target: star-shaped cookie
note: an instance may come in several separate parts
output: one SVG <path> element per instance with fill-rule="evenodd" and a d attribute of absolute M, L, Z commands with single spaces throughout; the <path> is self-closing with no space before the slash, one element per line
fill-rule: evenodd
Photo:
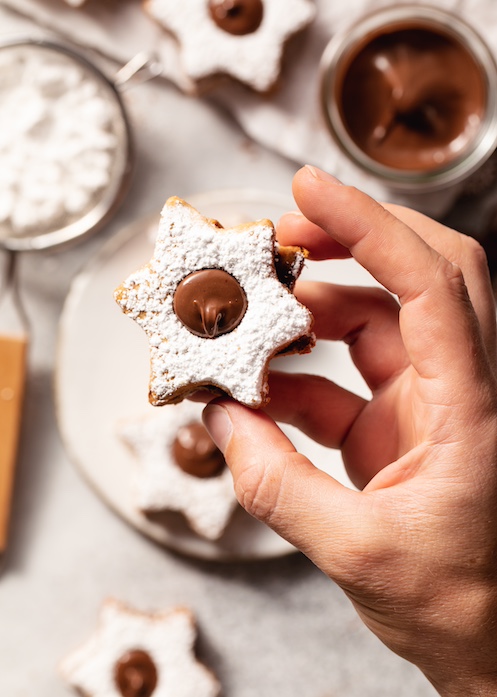
<path fill-rule="evenodd" d="M 84 645 L 65 658 L 59 668 L 64 679 L 82 695 L 93 697 L 216 697 L 220 690 L 219 682 L 205 666 L 198 662 L 194 654 L 194 645 L 196 638 L 195 619 L 188 608 L 176 608 L 169 611 L 155 614 L 139 612 L 112 598 L 103 603 L 97 629 Z"/>
<path fill-rule="evenodd" d="M 201 414 L 204 405 L 187 401 L 180 404 L 166 407 L 139 419 L 129 420 L 119 425 L 119 435 L 135 454 L 139 465 L 136 474 L 137 507 L 146 512 L 169 510 L 182 512 L 194 531 L 206 539 L 217 540 L 225 529 L 237 504 L 231 475 L 220 452 L 216 449 L 202 425 Z M 187 447 L 185 460 L 189 467 L 188 472 L 179 460 Z M 202 468 L 211 467 L 212 462 L 216 469 L 212 474 L 202 472 Z M 199 460 L 196 473 L 192 459 L 196 454 Z M 219 467 L 215 459 L 217 454 L 219 458 Z M 181 449 L 178 457 L 178 443 Z"/>
<path fill-rule="evenodd" d="M 272 87 L 279 77 L 284 46 L 290 37 L 305 28 L 315 16 L 315 7 L 312 0 L 180 0 L 145 0 L 144 6 L 150 15 L 177 38 L 183 67 L 190 78 L 197 82 L 222 74 L 229 75 L 259 91 L 266 91 Z"/>
<path fill-rule="evenodd" d="M 130 275 L 115 292 L 116 301 L 147 333 L 150 349 L 151 371 L 149 395 L 150 402 L 155 405 L 179 402 L 187 395 L 203 387 L 216 388 L 248 406 L 257 408 L 267 403 L 269 360 L 278 353 L 295 351 L 307 352 L 314 343 L 312 328 L 313 319 L 309 310 L 299 303 L 287 285 L 278 280 L 275 263 L 275 230 L 268 219 L 224 229 L 218 222 L 206 218 L 183 200 L 173 197 L 168 200 L 163 209 L 153 257 L 147 265 Z"/>

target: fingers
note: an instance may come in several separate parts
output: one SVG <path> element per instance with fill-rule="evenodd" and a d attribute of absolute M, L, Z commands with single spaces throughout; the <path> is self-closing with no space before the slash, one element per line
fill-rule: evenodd
<path fill-rule="evenodd" d="M 335 340 L 343 341 L 349 345 L 351 357 L 363 376 L 369 387 L 374 390 L 408 365 L 408 359 L 399 330 L 399 306 L 393 296 L 379 288 L 339 286 L 323 283 L 301 282 L 297 288 L 297 298 L 312 311 L 314 318 L 314 330 L 318 339 Z"/>
<path fill-rule="evenodd" d="M 410 227 L 431 247 L 444 257 L 461 268 L 470 298 L 480 322 L 487 346 L 492 354 L 496 352 L 495 304 L 486 254 L 480 244 L 474 239 L 449 228 L 414 210 L 397 205 L 387 203 L 382 206 L 401 221 Z M 277 225 L 278 241 L 284 245 L 304 246 L 310 252 L 310 259 L 315 260 L 346 258 L 350 256 L 349 250 L 334 239 L 316 224 L 310 221 L 298 210 L 282 216 Z"/>
<path fill-rule="evenodd" d="M 362 397 L 350 392 L 321 376 L 280 372 L 272 371 L 269 377 L 270 394 L 271 400 L 265 410 L 274 420 L 293 425 L 314 440 L 324 446 L 337 449 L 341 447 L 354 422 L 367 403 Z"/>
<path fill-rule="evenodd" d="M 332 238 L 317 225 L 311 222 L 299 211 L 295 211 L 283 215 L 276 225 L 277 237 L 280 244 L 291 246 L 301 246 L 308 250 L 311 260 L 320 260 L 336 258 L 350 258 L 350 251 L 345 247 L 337 242 Z"/>
<path fill-rule="evenodd" d="M 478 325 L 460 269 L 431 247 L 406 224 L 368 196 L 353 188 L 340 185 L 334 179 L 314 168 L 304 167 L 294 177 L 294 197 L 301 211 L 309 220 L 320 227 L 339 243 L 349 249 L 354 257 L 385 287 L 399 297 L 402 306 L 400 324 L 403 340 L 411 362 L 418 373 L 424 377 L 437 377 L 441 374 L 451 375 L 458 380 L 466 376 L 468 364 L 473 364 L 475 355 L 483 357 L 483 347 Z"/>
<path fill-rule="evenodd" d="M 303 374 L 292 374 L 272 372 L 269 379 L 271 401 L 264 411 L 276 421 L 294 426 L 318 443 L 328 448 L 341 449 L 344 463 L 349 478 L 358 489 L 363 489 L 384 466 L 398 458 L 399 454 L 399 444 L 395 424 L 386 429 L 384 425 L 392 421 L 388 400 L 380 400 L 375 403 L 375 409 L 370 409 L 372 403 L 322 377 Z M 362 436 L 354 438 L 354 431 L 358 428 L 362 429 Z"/>
<path fill-rule="evenodd" d="M 483 249 L 475 239 L 457 232 L 414 210 L 398 205 L 385 203 L 383 207 L 401 221 L 410 227 L 426 242 L 440 254 L 462 269 L 470 297 L 484 330 L 490 329 L 491 335 L 495 334 L 495 303 L 493 297 L 487 258 Z M 345 258 L 350 256 L 349 250 L 327 234 L 322 228 L 308 220 L 302 213 L 296 211 L 283 215 L 277 225 L 278 240 L 282 245 L 304 246 L 310 253 L 310 258 L 314 260 Z"/>
<path fill-rule="evenodd" d="M 236 494 L 241 504 L 251 515 L 265 523 L 306 554 L 319 566 L 329 571 L 330 559 L 337 558 L 337 568 L 352 551 L 350 541 L 361 518 L 360 494 L 344 487 L 328 475 L 314 467 L 308 459 L 296 452 L 289 440 L 269 417 L 260 411 L 251 410 L 231 400 L 220 400 L 208 405 L 204 411 L 204 422 L 217 446 L 222 450 L 233 475 Z"/>
<path fill-rule="evenodd" d="M 295 199 L 306 218 L 323 229 L 332 238 L 348 249 L 361 265 L 368 269 L 379 282 L 400 298 L 402 303 L 420 295 L 433 275 L 439 263 L 439 255 L 406 225 L 389 213 L 385 208 L 362 192 L 352 187 L 344 186 L 331 176 L 312 167 L 304 167 L 294 176 L 293 187 Z"/>

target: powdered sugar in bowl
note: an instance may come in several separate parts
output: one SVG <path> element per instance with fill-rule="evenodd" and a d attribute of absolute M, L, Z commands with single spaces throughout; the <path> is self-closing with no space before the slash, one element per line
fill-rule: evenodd
<path fill-rule="evenodd" d="M 0 158 L 2 162 L 0 173 L 0 246 L 17 251 L 25 251 L 58 245 L 95 229 L 113 212 L 129 182 L 132 165 L 132 153 L 130 128 L 120 95 L 114 84 L 88 60 L 68 47 L 44 41 L 20 39 L 0 46 Z"/>

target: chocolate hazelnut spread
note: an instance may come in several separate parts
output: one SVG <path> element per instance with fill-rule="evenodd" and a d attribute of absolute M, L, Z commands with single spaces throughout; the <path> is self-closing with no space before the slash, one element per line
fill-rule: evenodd
<path fill-rule="evenodd" d="M 136 649 L 127 652 L 122 656 L 116 664 L 114 672 L 115 683 L 123 697 L 151 697 L 157 685 L 158 676 L 155 664 L 148 653 L 140 649 Z"/>
<path fill-rule="evenodd" d="M 341 65 L 335 88 L 335 97 L 345 127 L 352 139 L 366 155 L 385 166 L 402 170 L 427 171 L 443 167 L 463 154 L 477 135 L 486 109 L 487 97 L 486 80 L 481 66 L 465 46 L 449 34 L 411 22 L 406 21 L 393 27 L 380 29 L 365 38 Z"/>
<path fill-rule="evenodd" d="M 232 331 L 241 322 L 247 307 L 247 299 L 245 293 L 238 282 L 232 275 L 221 269 L 203 269 L 192 273 L 187 276 L 178 284 L 173 301 L 173 308 L 178 318 L 186 327 L 189 331 L 198 336 L 212 339 Z"/>
<path fill-rule="evenodd" d="M 225 461 L 221 452 L 215 445 L 202 423 L 198 422 L 193 422 L 180 428 L 172 447 L 173 457 L 180 468 L 188 474 L 202 478 L 206 478 L 218 475 L 225 468 Z"/>
<path fill-rule="evenodd" d="M 208 4 L 210 16 L 219 28 L 228 33 L 235 35 L 243 35 L 252 33 L 256 31 L 262 22 L 264 8 L 262 0 L 210 0 Z"/>

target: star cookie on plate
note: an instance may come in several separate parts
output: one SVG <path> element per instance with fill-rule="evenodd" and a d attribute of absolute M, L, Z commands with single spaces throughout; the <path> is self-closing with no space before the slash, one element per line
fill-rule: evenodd
<path fill-rule="evenodd" d="M 316 15 L 313 0 L 144 0 L 144 7 L 151 16 L 176 37 L 184 70 L 196 83 L 218 75 L 229 75 L 259 91 L 267 91 L 275 84 L 279 76 L 284 48 L 290 37 L 304 29 Z"/>
<path fill-rule="evenodd" d="M 155 613 L 144 613 L 133 609 L 110 597 L 102 606 L 96 631 L 82 646 L 64 659 L 60 666 L 60 671 L 65 680 L 81 694 L 90 697 L 217 697 L 220 691 L 219 681 L 195 656 L 196 627 L 193 613 L 188 608 L 175 608 L 167 612 Z"/>
<path fill-rule="evenodd" d="M 140 510 L 149 513 L 167 510 L 179 511 L 184 515 L 192 529 L 201 536 L 210 540 L 217 540 L 222 535 L 237 505 L 230 472 L 221 453 L 214 444 L 202 423 L 201 416 L 204 404 L 184 402 L 177 405 L 169 406 L 141 418 L 127 421 L 119 426 L 119 435 L 135 454 L 139 464 L 136 477 L 137 505 Z"/>
<path fill-rule="evenodd" d="M 269 362 L 276 354 L 309 351 L 316 341 L 312 331 L 313 318 L 309 310 L 299 303 L 291 291 L 295 275 L 302 267 L 303 254 L 276 245 L 274 227 L 268 219 L 224 229 L 217 221 L 207 219 L 183 200 L 173 196 L 163 207 L 153 258 L 146 266 L 131 274 L 115 292 L 116 300 L 124 312 L 132 317 L 148 336 L 151 366 L 149 401 L 157 406 L 181 401 L 184 397 L 203 387 L 229 395 L 247 406 L 258 408 L 268 403 L 268 384 Z M 275 260 L 278 256 L 284 263 L 280 281 Z"/>

